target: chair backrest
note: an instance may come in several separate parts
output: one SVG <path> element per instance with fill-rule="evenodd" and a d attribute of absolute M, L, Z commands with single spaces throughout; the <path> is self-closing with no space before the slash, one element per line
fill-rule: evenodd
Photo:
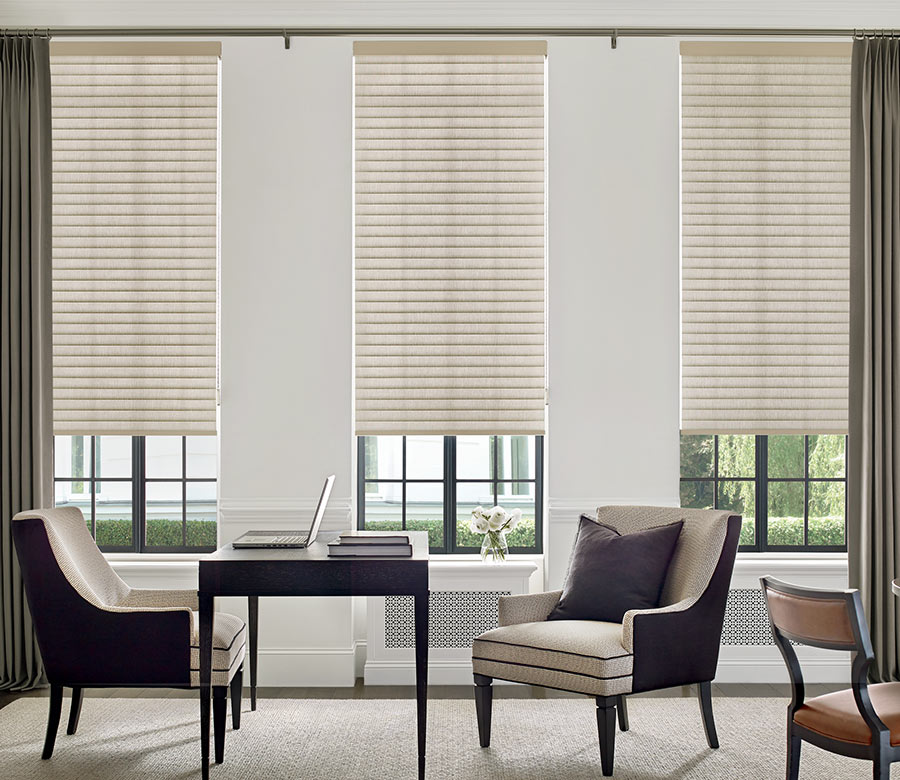
<path fill-rule="evenodd" d="M 724 548 L 729 518 L 733 516 L 731 511 L 644 506 L 607 506 L 598 508 L 596 519 L 624 534 L 680 521 L 684 522 L 667 574 L 661 595 L 660 606 L 667 606 L 688 599 L 699 599 L 709 585 Z"/>
<path fill-rule="evenodd" d="M 76 507 L 26 510 L 13 517 L 14 522 L 37 518 L 43 523 L 53 555 L 62 573 L 75 590 L 93 606 L 104 607 L 117 605 L 128 595 L 130 588 L 114 571 L 98 548 L 88 529 L 80 509 Z"/>
<path fill-rule="evenodd" d="M 763 577 L 760 581 L 765 596 L 775 641 L 789 641 L 827 649 L 857 652 L 866 655 L 871 655 L 871 645 L 858 590 L 835 590 L 813 589 L 787 583 L 771 577 Z"/>
<path fill-rule="evenodd" d="M 771 577 L 763 577 L 760 581 L 766 599 L 774 640 L 785 661 L 791 681 L 792 697 L 788 710 L 790 723 L 805 699 L 805 688 L 801 668 L 792 642 L 833 650 L 852 652 L 851 683 L 856 708 L 872 733 L 872 745 L 889 744 L 890 731 L 875 711 L 868 692 L 868 672 L 874 656 L 859 590 L 828 590 L 812 589 L 783 582 Z"/>

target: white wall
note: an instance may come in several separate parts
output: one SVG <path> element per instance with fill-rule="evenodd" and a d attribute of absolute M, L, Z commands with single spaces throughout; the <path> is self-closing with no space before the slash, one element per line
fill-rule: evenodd
<path fill-rule="evenodd" d="M 548 50 L 549 86 L 549 476 L 546 493 L 549 497 L 548 576 L 552 588 L 561 584 L 578 514 L 604 503 L 678 504 L 679 368 L 678 41 L 662 39 L 629 40 L 614 51 L 605 39 L 551 39 Z"/>
<path fill-rule="evenodd" d="M 285 51 L 280 40 L 228 38 L 223 41 L 221 145 L 221 295 L 220 542 L 225 543 L 252 526 L 291 527 L 308 523 L 324 477 L 333 471 L 337 477 L 324 528 L 348 527 L 353 466 L 351 427 L 352 230 L 351 125 L 351 43 L 347 40 L 306 40 Z M 262 599 L 260 607 L 260 684 L 351 684 L 354 678 L 351 599 Z M 244 610 L 241 602 L 223 600 L 222 608 Z"/>

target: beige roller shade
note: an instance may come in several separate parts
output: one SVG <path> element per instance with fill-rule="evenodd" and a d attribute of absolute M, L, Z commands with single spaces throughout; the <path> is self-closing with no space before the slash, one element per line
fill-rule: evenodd
<path fill-rule="evenodd" d="M 682 59 L 682 429 L 685 433 L 844 433 L 847 429 L 848 399 L 849 160 L 850 52 L 826 46 L 819 55 L 808 45 L 795 54 L 783 47 L 759 55 L 738 50 L 730 56 L 720 46 L 704 56 L 695 48 Z"/>
<path fill-rule="evenodd" d="M 193 51 L 190 44 L 166 44 L 157 54 L 146 43 L 133 54 L 95 44 L 57 46 L 51 58 L 54 174 L 53 250 L 54 427 L 56 434 L 215 434 L 216 426 L 217 194 L 218 58 L 212 50 Z"/>
<path fill-rule="evenodd" d="M 355 60 L 355 197 L 356 429 L 358 434 L 542 434 L 545 427 L 545 57 L 539 53 L 482 50 L 456 54 L 447 53 L 446 42 L 429 53 L 426 46 L 409 53 L 357 53 Z"/>

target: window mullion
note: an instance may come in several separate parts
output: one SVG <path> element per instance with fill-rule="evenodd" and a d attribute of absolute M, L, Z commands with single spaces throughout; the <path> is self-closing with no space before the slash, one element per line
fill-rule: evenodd
<path fill-rule="evenodd" d="M 758 551 L 766 551 L 768 544 L 768 438 L 764 435 L 756 435 L 756 508 L 757 542 L 756 547 Z"/>
<path fill-rule="evenodd" d="M 133 542 L 133 547 L 136 552 L 146 552 L 146 511 L 145 436 L 133 436 L 132 441 L 132 493 L 133 501 L 132 512 L 133 528 L 132 532 Z"/>
<path fill-rule="evenodd" d="M 456 438 L 452 436 L 444 436 L 444 466 L 443 470 L 444 490 L 443 522 L 444 552 L 457 551 L 455 516 L 456 512 Z"/>
<path fill-rule="evenodd" d="M 366 470 L 366 454 L 365 437 L 359 436 L 357 440 L 357 528 L 361 530 L 365 529 L 365 492 L 366 482 L 365 478 Z"/>

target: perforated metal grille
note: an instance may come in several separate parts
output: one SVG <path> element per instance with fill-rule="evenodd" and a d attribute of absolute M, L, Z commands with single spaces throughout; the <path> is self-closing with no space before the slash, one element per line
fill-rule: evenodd
<path fill-rule="evenodd" d="M 469 648 L 476 636 L 498 625 L 498 600 L 501 595 L 510 595 L 510 591 L 438 591 L 430 593 L 429 610 L 429 648 Z M 414 647 L 414 619 L 413 598 L 409 596 L 386 596 L 385 601 L 385 647 L 394 649 Z"/>
<path fill-rule="evenodd" d="M 729 591 L 721 640 L 721 645 L 769 645 L 773 644 L 767 609 L 764 596 L 760 589 L 734 589 Z"/>

